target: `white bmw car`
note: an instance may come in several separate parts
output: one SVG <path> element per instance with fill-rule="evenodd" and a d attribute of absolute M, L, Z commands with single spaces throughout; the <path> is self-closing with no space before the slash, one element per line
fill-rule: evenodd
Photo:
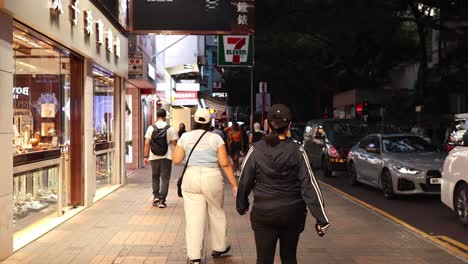
<path fill-rule="evenodd" d="M 456 212 L 460 221 L 464 226 L 468 227 L 468 147 L 457 147 L 451 151 L 445 160 L 442 173 L 441 190 L 441 201 Z"/>

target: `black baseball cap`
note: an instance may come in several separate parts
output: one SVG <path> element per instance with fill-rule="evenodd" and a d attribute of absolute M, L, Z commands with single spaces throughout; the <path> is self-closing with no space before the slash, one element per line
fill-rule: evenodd
<path fill-rule="evenodd" d="M 267 117 L 270 126 L 271 126 L 275 128 L 282 128 L 288 126 L 291 121 L 292 117 L 290 109 L 285 105 L 281 104 L 276 104 L 272 106 L 271 107 Z"/>

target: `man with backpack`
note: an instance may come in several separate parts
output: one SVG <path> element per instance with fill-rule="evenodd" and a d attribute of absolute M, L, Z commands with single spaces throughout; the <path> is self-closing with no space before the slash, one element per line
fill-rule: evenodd
<path fill-rule="evenodd" d="M 168 192 L 170 179 L 172 168 L 172 147 L 175 147 L 177 142 L 178 137 L 176 132 L 173 127 L 169 126 L 166 122 L 166 110 L 161 109 L 157 111 L 157 119 L 155 125 L 149 126 L 145 135 L 144 160 L 145 165 L 151 164 L 152 170 L 152 186 L 154 199 L 153 200 L 153 206 L 157 206 L 160 208 L 167 208 L 166 199 Z"/>

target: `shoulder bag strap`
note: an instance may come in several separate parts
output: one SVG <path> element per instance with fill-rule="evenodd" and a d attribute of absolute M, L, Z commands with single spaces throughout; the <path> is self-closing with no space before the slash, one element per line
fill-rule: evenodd
<path fill-rule="evenodd" d="M 184 175 L 186 170 L 191 156 L 194 150 L 203 137 L 208 131 L 205 131 L 200 137 L 194 145 L 191 151 L 190 152 L 190 153 L 184 166 L 183 172 L 182 173 L 181 177 L 182 179 Z"/>

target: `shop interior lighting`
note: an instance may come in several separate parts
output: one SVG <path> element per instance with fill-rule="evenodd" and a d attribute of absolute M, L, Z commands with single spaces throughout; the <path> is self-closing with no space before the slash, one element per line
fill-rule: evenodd
<path fill-rule="evenodd" d="M 24 66 L 28 67 L 34 70 L 38 68 L 37 67 L 27 63 L 20 61 L 17 62 L 17 63 Z"/>
<path fill-rule="evenodd" d="M 207 108 L 206 105 L 205 100 L 203 99 L 201 99 L 201 103 L 203 108 Z"/>
<path fill-rule="evenodd" d="M 46 49 L 46 53 L 47 52 L 50 54 L 57 55 L 57 51 L 49 49 Z"/>
<path fill-rule="evenodd" d="M 35 48 L 42 48 L 42 45 L 39 44 L 27 37 L 22 35 L 16 34 L 14 34 L 14 38 L 18 39 L 18 40 L 22 41 L 27 44 Z"/>
<path fill-rule="evenodd" d="M 105 77 L 105 75 L 100 72 L 93 69 L 93 75 L 100 76 L 101 77 Z"/>

